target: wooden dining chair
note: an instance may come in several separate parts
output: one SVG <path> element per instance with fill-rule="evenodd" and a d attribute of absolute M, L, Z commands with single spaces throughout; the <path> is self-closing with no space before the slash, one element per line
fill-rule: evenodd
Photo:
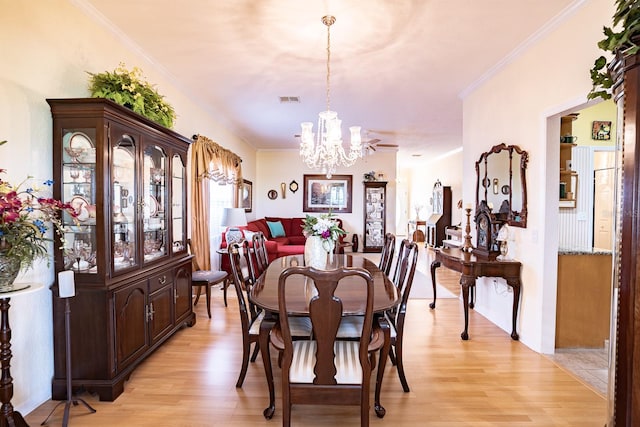
<path fill-rule="evenodd" d="M 375 366 L 375 352 L 383 348 L 384 338 L 380 330 L 373 327 L 373 278 L 367 270 L 360 268 L 342 268 L 334 270 L 317 270 L 312 267 L 290 267 L 280 274 L 278 288 L 279 310 L 280 323 L 271 332 L 271 342 L 282 354 L 282 390 L 283 426 L 288 427 L 291 423 L 291 408 L 292 404 L 335 405 L 360 405 L 361 426 L 369 426 L 370 392 L 370 381 L 371 371 Z M 358 340 L 339 340 L 336 336 L 343 313 L 342 303 L 335 290 L 340 287 L 340 281 L 353 276 L 366 287 L 366 301 L 363 301 L 365 309 L 361 334 Z M 309 302 L 309 312 L 313 330 L 313 340 L 294 340 L 292 336 L 286 289 L 289 285 L 298 286 L 300 282 L 291 279 L 295 276 L 303 276 L 315 290 Z M 361 284 L 349 282 L 348 286 L 358 286 Z"/>
<path fill-rule="evenodd" d="M 205 289 L 206 303 L 208 317 L 211 318 L 211 287 L 216 285 L 222 283 L 223 289 L 226 289 L 230 278 L 227 272 L 220 270 L 201 270 L 195 256 L 193 256 L 192 261 L 193 270 L 191 277 L 191 288 L 197 287 L 197 293 L 193 305 L 197 305 L 203 288 Z M 191 240 L 188 238 L 187 243 L 188 252 L 193 255 Z"/>
<path fill-rule="evenodd" d="M 400 303 L 385 313 L 385 317 L 390 325 L 390 340 L 391 350 L 389 354 L 393 365 L 397 367 L 398 375 L 404 391 L 409 392 L 410 390 L 406 379 L 403 362 L 403 333 L 408 300 L 415 274 L 419 249 L 417 243 L 404 239 L 401 244 L 396 256 L 393 282 L 398 290 Z M 339 339 L 353 339 L 359 336 L 363 322 L 362 316 L 347 316 L 342 319 L 338 332 Z"/>
<path fill-rule="evenodd" d="M 393 309 L 387 312 L 386 315 L 391 327 L 390 334 L 390 342 L 391 346 L 390 357 L 392 362 L 397 368 L 398 375 L 404 392 L 410 391 L 405 374 L 403 362 L 403 337 L 407 305 L 416 269 L 419 249 L 417 243 L 405 239 L 398 253 L 396 274 L 394 277 L 394 283 L 398 290 L 400 297 L 400 304 Z"/>
<path fill-rule="evenodd" d="M 236 383 L 236 387 L 242 387 L 248 368 L 249 361 L 255 362 L 259 349 L 259 345 L 258 341 L 261 323 L 264 316 L 264 312 L 256 309 L 254 305 L 249 300 L 248 296 L 254 283 L 249 276 L 249 269 L 242 265 L 242 259 L 248 251 L 248 242 L 244 241 L 242 245 L 234 243 L 229 246 L 230 263 L 232 272 L 232 279 L 237 297 L 242 330 L 243 350 L 243 355 L 241 369 L 238 379 Z M 292 328 L 294 336 L 309 338 L 311 334 L 311 321 L 303 316 L 292 321 Z M 255 343 L 253 353 L 251 353 L 251 345 Z"/>
<path fill-rule="evenodd" d="M 385 233 L 384 240 L 380 260 L 378 267 L 383 272 L 388 275 L 391 269 L 392 262 L 395 249 L 395 235 L 391 233 Z"/>
<path fill-rule="evenodd" d="M 252 235 L 252 243 L 254 256 L 256 263 L 256 271 L 259 275 L 266 270 L 269 264 L 268 254 L 266 246 L 266 238 L 262 232 L 258 232 Z"/>

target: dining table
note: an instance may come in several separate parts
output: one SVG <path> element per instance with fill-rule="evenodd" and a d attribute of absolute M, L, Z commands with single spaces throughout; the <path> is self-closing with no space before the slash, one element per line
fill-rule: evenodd
<path fill-rule="evenodd" d="M 278 284 L 281 273 L 290 267 L 304 266 L 304 255 L 290 255 L 274 259 L 268 267 L 257 279 L 249 294 L 250 301 L 265 312 L 260 328 L 258 344 L 261 352 L 269 391 L 269 405 L 263 412 L 264 418 L 271 419 L 275 411 L 275 393 L 272 367 L 269 349 L 269 335 L 278 320 L 279 307 L 278 294 Z M 381 352 L 377 372 L 374 409 L 379 417 L 385 416 L 385 410 L 380 403 L 381 388 L 386 362 L 390 349 L 390 326 L 383 313 L 398 305 L 400 301 L 399 292 L 393 283 L 376 264 L 366 258 L 349 254 L 334 254 L 327 263 L 326 269 L 346 267 L 363 268 L 371 273 L 374 281 L 374 299 L 373 303 L 374 319 L 380 326 L 385 337 L 385 342 Z M 289 276 L 286 290 L 287 308 L 290 315 L 309 316 L 310 293 L 303 277 Z M 341 286 L 336 292 L 336 296 L 342 300 L 343 308 L 343 316 L 364 315 L 366 302 L 366 288 L 362 286 Z M 299 285 L 292 284 L 293 281 L 300 281 Z"/>

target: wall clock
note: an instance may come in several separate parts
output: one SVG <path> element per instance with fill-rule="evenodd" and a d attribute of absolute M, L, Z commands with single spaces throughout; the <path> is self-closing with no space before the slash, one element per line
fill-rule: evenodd
<path fill-rule="evenodd" d="M 298 190 L 299 186 L 297 182 L 294 180 L 292 180 L 289 185 L 289 188 L 292 193 L 294 193 Z"/>

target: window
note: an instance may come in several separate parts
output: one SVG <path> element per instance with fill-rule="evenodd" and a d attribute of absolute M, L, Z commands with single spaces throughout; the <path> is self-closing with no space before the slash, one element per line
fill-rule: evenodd
<path fill-rule="evenodd" d="M 222 234 L 225 230 L 225 227 L 221 226 L 222 217 L 224 208 L 233 206 L 235 190 L 235 185 L 227 184 L 219 184 L 213 181 L 209 181 L 209 212 L 210 252 L 212 269 L 220 269 L 220 256 L 215 251 L 220 247 Z"/>

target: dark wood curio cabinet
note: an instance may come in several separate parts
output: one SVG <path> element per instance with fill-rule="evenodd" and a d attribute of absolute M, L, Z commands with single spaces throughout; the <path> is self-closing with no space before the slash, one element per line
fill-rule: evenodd
<path fill-rule="evenodd" d="M 191 259 L 186 250 L 186 171 L 188 139 L 108 100 L 100 99 L 48 99 L 53 118 L 54 197 L 72 204 L 79 214 L 76 221 L 68 215 L 62 218 L 65 228 L 64 239 L 56 244 L 55 263 L 56 271 L 71 270 L 75 273 L 75 296 L 71 298 L 71 373 L 73 388 L 97 393 L 101 400 L 114 400 L 123 390 L 125 381 L 140 362 L 182 326 L 196 323 L 191 303 Z M 53 289 L 54 343 L 54 376 L 52 384 L 52 398 L 66 399 L 64 300 L 59 297 L 56 282 Z"/>
<path fill-rule="evenodd" d="M 384 238 L 386 231 L 386 188 L 387 182 L 379 181 L 364 181 L 364 239 L 363 252 L 381 252 L 384 242 Z"/>

